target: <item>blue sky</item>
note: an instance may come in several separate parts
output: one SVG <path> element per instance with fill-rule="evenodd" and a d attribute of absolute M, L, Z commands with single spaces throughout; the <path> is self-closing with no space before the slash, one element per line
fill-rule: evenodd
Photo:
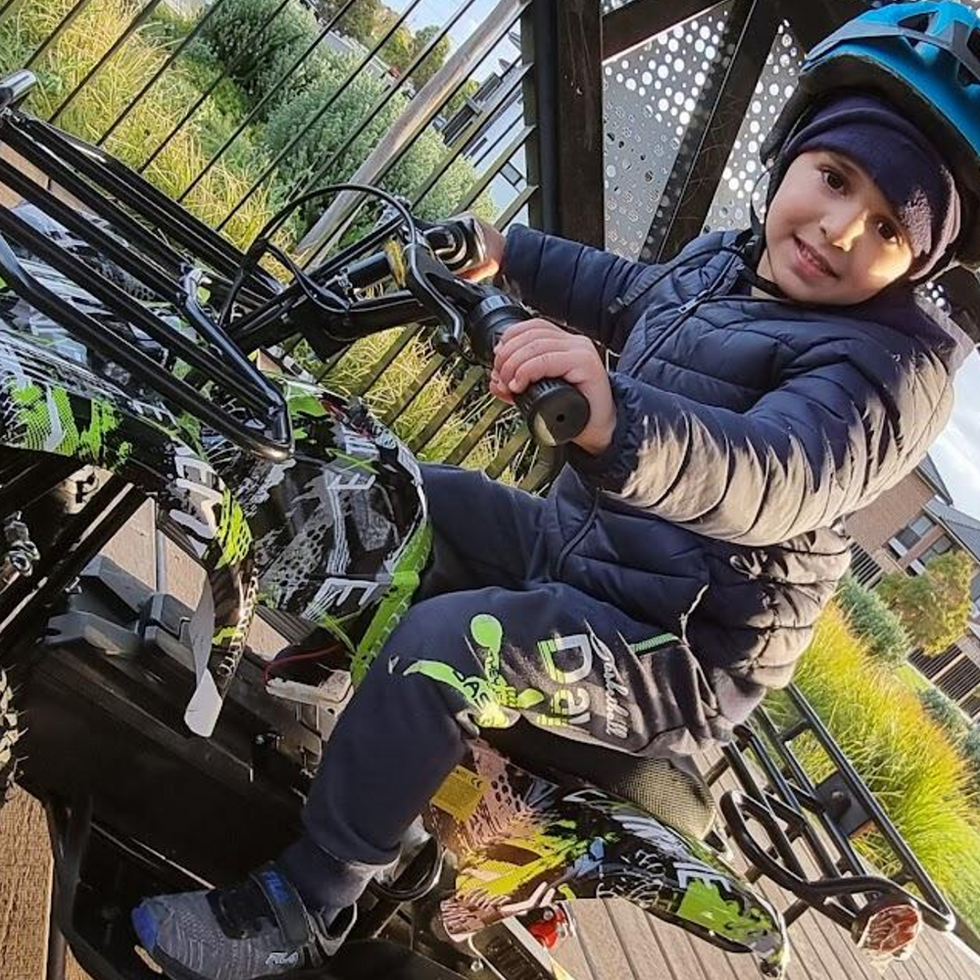
<path fill-rule="evenodd" d="M 423 0 L 408 18 L 408 25 L 415 30 L 430 24 L 443 25 L 464 5 L 465 0 Z M 499 0 L 475 0 L 450 31 L 450 37 L 455 47 L 466 39 L 485 18 L 496 5 Z M 385 0 L 386 5 L 400 13 L 410 6 L 412 0 Z M 482 77 L 490 67 L 496 68 L 496 63 L 476 73 L 477 77 Z M 511 48 L 510 55 L 514 56 L 517 52 Z"/>

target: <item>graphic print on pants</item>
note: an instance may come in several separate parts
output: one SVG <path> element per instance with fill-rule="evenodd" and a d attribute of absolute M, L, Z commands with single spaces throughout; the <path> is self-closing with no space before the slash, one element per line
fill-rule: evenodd
<path fill-rule="evenodd" d="M 574 727 L 590 731 L 596 711 L 592 703 L 601 677 L 601 703 L 597 711 L 602 720 L 601 740 L 626 740 L 630 733 L 630 690 L 611 650 L 586 623 L 586 632 L 555 636 L 536 642 L 536 648 L 547 683 L 539 682 L 550 694 L 535 686 L 518 687 L 504 678 L 501 653 L 504 641 L 503 626 L 495 616 L 482 612 L 470 619 L 467 643 L 476 664 L 482 663 L 482 674 L 466 676 L 451 664 L 427 659 L 415 661 L 404 670 L 404 676 L 420 674 L 447 685 L 464 699 L 466 707 L 462 712 L 477 729 L 511 727 L 522 713 L 532 722 L 543 727 Z M 665 633 L 639 644 L 648 652 L 677 640 L 673 634 Z"/>

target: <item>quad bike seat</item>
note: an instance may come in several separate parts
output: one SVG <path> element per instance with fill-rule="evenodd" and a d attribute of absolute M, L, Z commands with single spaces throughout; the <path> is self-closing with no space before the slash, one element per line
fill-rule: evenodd
<path fill-rule="evenodd" d="M 563 777 L 574 776 L 639 808 L 691 837 L 702 840 L 711 833 L 716 817 L 716 808 L 709 788 L 690 758 L 677 755 L 655 758 L 634 756 L 594 744 L 563 738 L 522 720 L 508 729 L 500 729 L 484 733 L 484 737 L 516 763 L 534 773 L 561 781 Z"/>

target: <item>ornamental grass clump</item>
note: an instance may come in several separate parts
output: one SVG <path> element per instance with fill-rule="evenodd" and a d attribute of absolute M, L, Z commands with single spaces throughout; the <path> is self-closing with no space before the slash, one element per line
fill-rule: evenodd
<path fill-rule="evenodd" d="M 840 608 L 832 604 L 819 620 L 812 644 L 801 661 L 795 680 L 929 874 L 974 927 L 980 925 L 980 812 L 974 771 L 945 731 L 927 713 L 917 695 L 880 663 L 850 631 Z M 884 839 L 870 832 L 857 838 L 856 846 L 874 865 L 891 874 L 898 870 Z M 817 781 L 830 774 L 830 762 L 813 742 L 804 737 L 792 743 L 808 772 Z"/>
<path fill-rule="evenodd" d="M 452 396 L 454 384 L 448 361 L 442 369 L 431 372 L 433 351 L 421 336 L 413 335 L 398 349 L 406 338 L 401 329 L 396 328 L 358 340 L 322 378 L 325 385 L 344 394 L 358 394 L 364 390 L 363 399 L 375 415 L 381 418 L 404 401 L 408 393 L 423 375 L 430 375 L 404 410 L 394 420 L 391 427 L 400 438 L 408 443 L 419 434 Z M 441 461 L 467 436 L 475 422 L 492 404 L 493 398 L 481 387 L 479 392 L 460 410 L 451 414 L 419 452 L 419 458 L 428 461 Z M 494 460 L 501 446 L 501 438 L 492 430 L 478 441 L 462 462 L 469 469 L 485 469 Z M 301 363 L 315 374 L 319 368 L 315 358 L 303 357 L 302 348 L 296 352 Z M 397 349 L 397 354 L 374 382 L 370 382 L 379 365 Z M 510 483 L 510 475 L 505 472 L 500 479 Z"/>

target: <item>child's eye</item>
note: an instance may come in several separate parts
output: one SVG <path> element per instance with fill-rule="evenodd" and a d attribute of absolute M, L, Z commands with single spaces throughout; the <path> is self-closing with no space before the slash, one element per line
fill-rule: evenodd
<path fill-rule="evenodd" d="M 846 181 L 842 174 L 830 167 L 822 167 L 821 171 L 824 181 L 830 189 L 836 192 L 843 191 L 846 187 Z"/>
<path fill-rule="evenodd" d="M 878 232 L 882 239 L 890 243 L 898 243 L 901 239 L 901 234 L 894 224 L 890 220 L 883 219 L 878 222 Z"/>

